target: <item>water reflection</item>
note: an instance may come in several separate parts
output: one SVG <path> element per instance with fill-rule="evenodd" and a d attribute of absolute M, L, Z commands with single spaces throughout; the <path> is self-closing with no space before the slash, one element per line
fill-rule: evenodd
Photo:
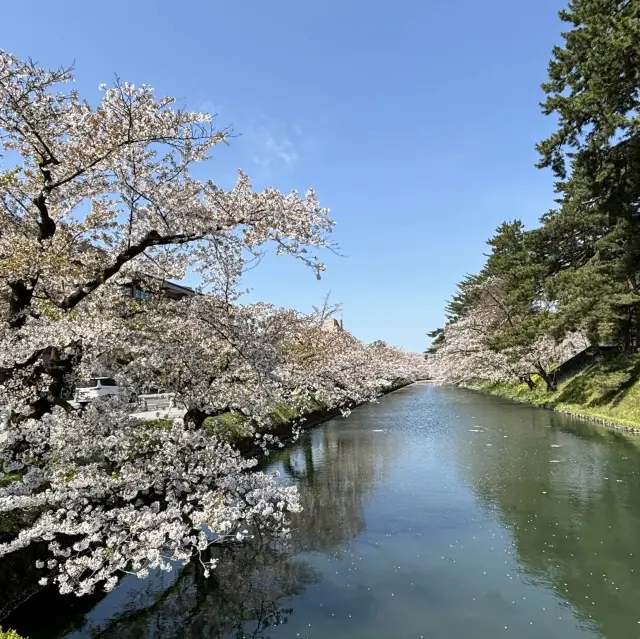
<path fill-rule="evenodd" d="M 2 621 L 30 638 L 172 638 L 373 639 L 448 639 L 452 637 L 536 639 L 624 639 L 639 636 L 635 594 L 640 588 L 640 554 L 636 555 L 636 539 L 640 524 L 640 442 L 545 411 L 455 389 L 412 387 L 307 433 L 295 447 L 277 454 L 269 463 L 298 484 L 304 509 L 293 521 L 293 538 L 287 547 L 244 546 L 220 549 L 220 567 L 206 580 L 195 564 L 177 573 L 158 575 L 144 583 L 127 578 L 116 591 L 74 612 L 68 604 L 83 599 L 51 598 L 48 609 L 63 631 L 54 631 L 40 601 L 34 600 L 23 609 L 22 617 Z"/>
<path fill-rule="evenodd" d="M 344 544 L 367 531 L 363 508 L 375 488 L 385 482 L 392 462 L 399 449 L 397 439 L 386 436 L 384 428 L 373 428 L 365 415 L 358 414 L 350 416 L 349 421 L 337 420 L 320 429 L 305 434 L 297 447 L 281 452 L 274 466 L 296 482 L 299 488 L 303 511 L 292 520 L 293 548 L 298 551 L 315 551 L 330 554 L 336 554 Z"/>
<path fill-rule="evenodd" d="M 88 620 L 80 631 L 68 637 L 83 636 L 120 639 L 150 639 L 160 637 L 169 639 L 222 638 L 234 639 L 255 638 L 268 639 L 272 628 L 287 622 L 294 610 L 284 602 L 303 592 L 307 586 L 317 581 L 319 577 L 308 564 L 290 559 L 289 555 L 272 548 L 260 547 L 256 545 L 224 549 L 220 553 L 221 566 L 207 579 L 197 564 L 187 565 L 169 587 L 159 574 L 150 580 L 143 589 L 134 583 L 117 615 L 101 623 Z"/>
<path fill-rule="evenodd" d="M 539 411 L 489 400 L 483 403 L 482 417 L 486 428 L 457 438 L 459 460 L 464 477 L 471 483 L 481 502 L 494 511 L 508 528 L 521 564 L 533 580 L 551 588 L 571 606 L 578 617 L 591 624 L 605 637 L 637 637 L 639 621 L 635 614 L 640 573 L 640 551 L 637 546 L 640 527 L 640 489 L 637 440 L 547 411 Z"/>

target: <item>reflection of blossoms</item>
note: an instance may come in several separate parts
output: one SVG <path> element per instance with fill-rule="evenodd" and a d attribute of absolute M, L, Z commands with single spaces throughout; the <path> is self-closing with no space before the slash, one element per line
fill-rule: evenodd
<path fill-rule="evenodd" d="M 197 564 L 192 563 L 182 568 L 167 588 L 167 578 L 155 573 L 146 583 L 134 583 L 124 599 L 123 611 L 108 619 L 84 618 L 82 628 L 85 633 L 106 638 L 129 639 L 140 639 L 160 636 L 167 639 L 199 636 L 214 637 L 270 637 L 274 627 L 286 622 L 293 612 L 290 602 L 291 598 L 302 593 L 310 585 L 317 582 L 319 577 L 312 567 L 296 560 L 273 544 L 252 543 L 211 548 L 217 567 L 210 579 L 203 579 L 203 572 Z"/>
<path fill-rule="evenodd" d="M 379 386 L 401 376 L 411 377 L 413 361 L 410 355 L 385 347 L 364 345 L 353 337 L 319 334 L 316 313 L 310 317 L 264 304 L 240 305 L 236 285 L 246 266 L 267 245 L 306 264 L 319 275 L 324 268 L 314 251 L 326 247 L 333 223 L 313 192 L 283 194 L 271 188 L 257 193 L 243 172 L 229 191 L 191 177 L 191 166 L 207 159 L 212 147 L 227 140 L 227 132 L 214 130 L 210 116 L 177 108 L 173 98 L 156 98 L 151 87 L 117 83 L 104 91 L 96 109 L 74 91 L 60 92 L 59 85 L 73 80 L 69 70 L 47 71 L 0 51 L 0 157 L 19 160 L 0 172 L 0 404 L 9 415 L 0 435 L 0 516 L 22 524 L 1 540 L 0 557 L 43 541 L 50 552 L 41 565 L 63 592 L 89 593 L 100 583 L 110 590 L 124 571 L 143 577 L 153 568 L 169 569 L 172 562 L 200 558 L 208 570 L 215 565 L 203 553 L 212 543 L 258 533 L 287 537 L 287 515 L 300 509 L 296 490 L 263 473 L 247 472 L 257 464 L 212 435 L 205 418 L 234 413 L 261 429 L 265 448 L 279 441 L 269 432 L 274 404 L 291 402 L 305 411 L 311 399 L 346 410 L 356 402 L 375 398 Z M 128 394 L 153 387 L 167 389 L 186 410 L 185 420 L 144 424 L 132 417 Z M 79 376 L 93 376 L 96 370 L 114 376 L 125 391 L 120 397 L 78 409 L 67 402 Z M 204 285 L 197 295 L 173 302 L 161 295 L 163 278 L 183 280 L 187 273 L 197 273 Z M 121 295 L 124 284 L 141 290 L 141 299 Z"/>

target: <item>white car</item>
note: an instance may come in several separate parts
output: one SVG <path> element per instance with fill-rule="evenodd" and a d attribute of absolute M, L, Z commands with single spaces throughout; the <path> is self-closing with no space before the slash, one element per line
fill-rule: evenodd
<path fill-rule="evenodd" d="M 96 377 L 77 384 L 74 398 L 76 402 L 83 404 L 98 398 L 108 396 L 121 394 L 124 390 L 122 387 L 118 386 L 116 381 L 112 378 L 106 377 Z"/>

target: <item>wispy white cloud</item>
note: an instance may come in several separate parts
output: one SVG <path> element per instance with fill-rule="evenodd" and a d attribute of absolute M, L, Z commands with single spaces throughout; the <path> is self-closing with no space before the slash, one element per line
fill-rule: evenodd
<path fill-rule="evenodd" d="M 219 109 L 217 105 L 209 99 L 206 99 L 195 104 L 193 111 L 207 113 L 213 116 L 218 115 Z"/>
<path fill-rule="evenodd" d="M 304 155 L 309 139 L 298 124 L 286 124 L 262 113 L 253 113 L 245 111 L 235 112 L 235 118 L 228 118 L 229 109 L 208 99 L 204 99 L 194 104 L 191 108 L 196 111 L 208 113 L 215 116 L 214 125 L 224 129 L 228 128 L 234 137 L 231 141 L 235 156 L 240 165 L 246 168 L 248 163 L 254 164 L 254 173 L 258 171 L 262 178 L 273 178 L 279 173 L 290 171 L 296 167 Z"/>
<path fill-rule="evenodd" d="M 260 148 L 253 151 L 252 156 L 253 161 L 260 166 L 269 167 L 278 162 L 288 168 L 292 168 L 297 162 L 299 158 L 298 150 L 292 140 L 286 136 L 281 136 L 277 138 L 272 132 L 265 132 L 261 137 Z"/>
<path fill-rule="evenodd" d="M 299 139 L 302 133 L 301 129 L 297 126 L 285 127 L 267 118 L 263 117 L 254 121 L 249 131 L 243 132 L 242 136 L 246 141 L 252 162 L 263 169 L 271 170 L 286 169 L 292 169 L 300 161 Z"/>

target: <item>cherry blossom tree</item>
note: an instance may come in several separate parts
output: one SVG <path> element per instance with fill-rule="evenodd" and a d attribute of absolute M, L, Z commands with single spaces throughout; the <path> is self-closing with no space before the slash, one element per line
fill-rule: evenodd
<path fill-rule="evenodd" d="M 333 223 L 313 192 L 283 194 L 272 188 L 256 193 L 244 172 L 230 191 L 192 176 L 193 165 L 205 164 L 215 146 L 226 142 L 230 132 L 216 129 L 209 115 L 187 112 L 168 97 L 157 98 L 151 87 L 120 83 L 101 87 L 102 99 L 96 107 L 67 86 L 73 79 L 69 68 L 50 71 L 0 51 L 0 404 L 8 413 L 0 438 L 0 517 L 16 522 L 15 532 L 0 539 L 0 557 L 35 544 L 46 546 L 49 556 L 38 565 L 62 592 L 90 593 L 99 585 L 110 590 L 125 571 L 143 577 L 152 569 L 170 569 L 172 562 L 200 558 L 207 572 L 213 566 L 203 551 L 211 544 L 256 533 L 287 536 L 287 514 L 300 509 L 296 488 L 279 484 L 273 476 L 249 471 L 256 464 L 202 428 L 205 418 L 234 410 L 268 430 L 270 410 L 277 401 L 301 402 L 306 396 L 346 411 L 357 403 L 375 399 L 383 386 L 402 376 L 411 379 L 420 366 L 416 357 L 386 346 L 366 345 L 347 333 L 329 333 L 320 327 L 328 308 L 307 315 L 265 304 L 240 304 L 237 284 L 248 263 L 269 246 L 306 264 L 319 276 L 324 267 L 315 253 L 326 248 Z M 98 370 L 107 372 L 129 391 L 160 385 L 175 393 L 188 410 L 184 421 L 143 424 L 123 396 L 77 408 L 68 401 L 77 379 Z M 203 281 L 197 295 L 178 301 L 159 295 L 163 279 L 180 279 L 193 272 Z M 122 296 L 122 286 L 134 281 L 153 295 L 145 301 Z"/>
<path fill-rule="evenodd" d="M 490 278 L 472 286 L 473 301 L 469 308 L 460 316 L 452 319 L 443 330 L 439 345 L 435 352 L 428 360 L 432 375 L 441 382 L 456 383 L 477 379 L 496 381 L 523 380 L 533 389 L 532 374 L 540 374 L 548 384 L 551 377 L 548 371 L 553 364 L 562 363 L 589 345 L 583 334 L 578 332 L 569 333 L 559 341 L 544 333 L 536 332 L 534 339 L 524 339 L 519 343 L 515 341 L 506 347 L 495 346 L 503 332 L 515 330 L 518 320 L 501 296 L 501 283 L 495 278 Z"/>
<path fill-rule="evenodd" d="M 426 363 L 422 355 L 409 353 L 379 342 L 367 345 L 347 331 L 330 331 L 325 329 L 325 320 L 337 311 L 338 307 L 329 305 L 327 300 L 306 317 L 301 317 L 297 328 L 282 345 L 284 360 L 280 373 L 285 387 L 292 389 L 297 396 L 311 397 L 328 407 L 341 409 L 345 415 L 357 404 L 376 400 L 382 388 L 390 386 L 401 378 L 411 381 L 425 377 Z"/>
<path fill-rule="evenodd" d="M 95 107 L 65 86 L 73 80 L 70 69 L 49 71 L 0 51 L 0 272 L 2 326 L 0 330 L 0 403 L 9 414 L 0 445 L 1 474 L 0 515 L 27 521 L 12 539 L 0 544 L 0 556 L 36 542 L 47 542 L 51 558 L 46 566 L 62 592 L 88 593 L 99 583 L 110 589 L 124 570 L 144 577 L 148 570 L 196 556 L 211 542 L 257 528 L 286 535 L 286 513 L 298 509 L 295 489 L 277 484 L 272 476 L 246 472 L 254 463 L 184 421 L 156 429 L 139 424 L 122 401 L 101 402 L 80 411 L 66 400 L 78 376 L 99 366 L 115 369 L 121 382 L 132 386 L 143 378 L 155 379 L 158 370 L 168 373 L 173 355 L 171 337 L 177 322 L 192 315 L 190 349 L 198 345 L 222 368 L 234 341 L 223 336 L 213 345 L 212 331 L 201 333 L 210 312 L 218 328 L 225 320 L 219 312 L 222 289 L 234 286 L 246 263 L 267 244 L 306 263 L 319 274 L 324 268 L 312 251 L 326 246 L 332 222 L 311 190 L 305 196 L 268 189 L 258 194 L 242 172 L 231 191 L 191 176 L 191 167 L 207 160 L 213 147 L 227 141 L 228 132 L 215 129 L 209 115 L 185 111 L 171 98 L 156 98 L 152 87 L 116 82 Z M 260 414 L 264 408 L 247 389 L 270 366 L 270 350 L 260 351 L 250 320 L 240 312 L 233 318 L 236 338 L 244 333 L 245 355 L 253 360 L 244 370 L 236 359 L 225 381 L 226 396 L 220 397 L 221 382 L 204 399 L 208 405 L 243 408 Z M 144 309 L 122 299 L 121 284 L 141 279 L 151 291 L 158 278 L 181 279 L 191 270 L 218 293 L 216 300 L 197 297 L 178 314 L 168 301 Z M 195 405 L 203 383 L 189 391 Z M 176 356 L 176 363 L 197 360 Z"/>
<path fill-rule="evenodd" d="M 128 379 L 133 380 L 138 387 L 153 380 L 151 385 L 168 389 L 176 395 L 177 401 L 187 409 L 185 420 L 199 428 L 206 418 L 232 411 L 241 412 L 260 424 L 268 425 L 269 414 L 274 403 L 283 399 L 280 392 L 282 382 L 278 369 L 282 362 L 280 343 L 295 330 L 300 321 L 298 313 L 263 303 L 243 305 L 230 303 L 213 295 L 199 295 L 176 301 L 157 300 L 145 306 L 135 317 L 137 323 L 136 330 L 130 332 L 124 371 Z"/>
<path fill-rule="evenodd" d="M 209 294 L 168 303 L 161 300 L 154 303 L 171 307 L 168 313 L 150 313 L 152 324 L 141 331 L 127 370 L 129 377 L 144 380 L 155 374 L 157 385 L 170 388 L 187 409 L 186 420 L 200 426 L 206 418 L 232 411 L 243 413 L 259 425 L 268 427 L 274 404 L 286 402 L 301 408 L 319 403 L 328 409 L 349 407 L 378 397 L 382 389 L 401 379 L 412 380 L 425 376 L 425 357 L 379 343 L 366 345 L 348 332 L 325 330 L 325 320 L 337 309 L 326 302 L 309 315 L 263 303 L 245 305 L 229 303 Z M 304 399 L 314 399 L 311 404 Z"/>
<path fill-rule="evenodd" d="M 521 362 L 512 363 L 506 355 L 489 349 L 486 342 L 490 334 L 491 323 L 488 318 L 474 309 L 469 314 L 452 321 L 444 329 L 441 344 L 436 352 L 428 358 L 431 374 L 438 381 L 446 383 L 459 383 L 475 379 L 498 381 L 510 380 L 526 374 L 529 372 L 519 366 Z"/>

